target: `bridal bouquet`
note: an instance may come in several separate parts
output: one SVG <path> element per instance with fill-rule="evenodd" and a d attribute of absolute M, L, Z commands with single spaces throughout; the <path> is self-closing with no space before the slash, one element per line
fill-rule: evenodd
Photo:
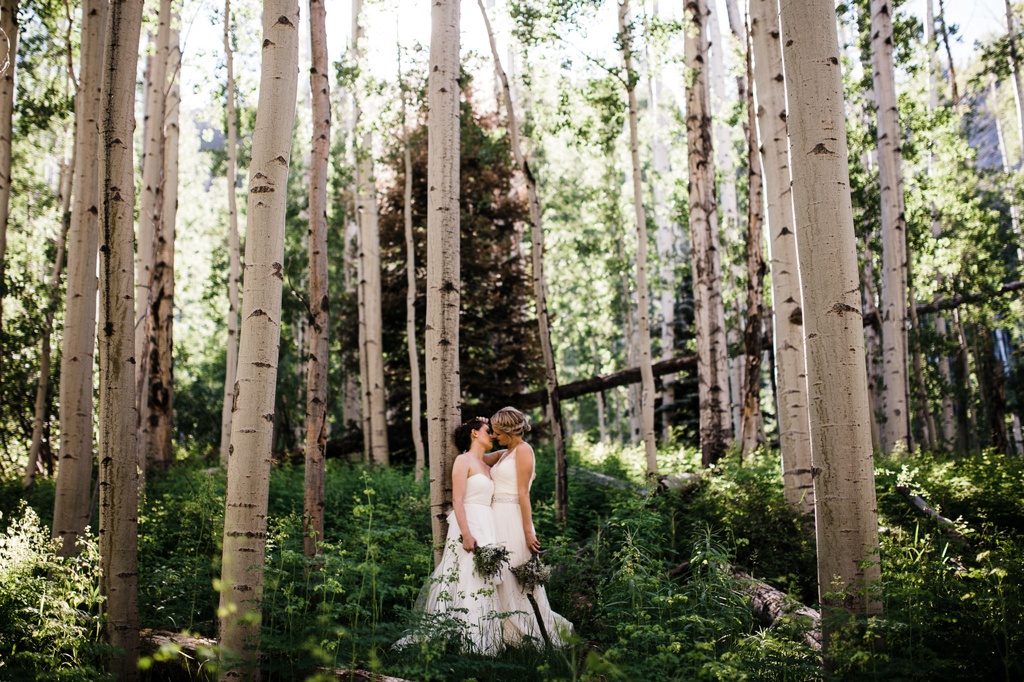
<path fill-rule="evenodd" d="M 533 554 L 529 560 L 518 566 L 510 568 L 511 572 L 526 592 L 532 592 L 535 588 L 544 584 L 550 578 L 551 572 L 551 567 L 541 562 L 539 554 Z"/>
<path fill-rule="evenodd" d="M 473 558 L 475 571 L 478 575 L 486 580 L 496 577 L 501 570 L 502 566 L 509 563 L 509 551 L 503 546 L 490 544 L 476 547 Z"/>

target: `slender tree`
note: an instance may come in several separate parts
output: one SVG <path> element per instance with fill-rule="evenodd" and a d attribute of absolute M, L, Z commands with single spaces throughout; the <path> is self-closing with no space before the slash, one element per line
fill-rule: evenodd
<path fill-rule="evenodd" d="M 170 47 L 171 21 L 171 0 L 160 0 L 155 42 L 151 41 L 152 51 L 146 84 L 142 170 L 142 191 L 140 196 L 137 235 L 138 253 L 135 282 L 135 356 L 139 361 L 136 367 L 140 421 L 138 438 L 140 466 L 144 476 L 152 445 L 148 413 L 147 386 L 150 380 L 152 364 L 145 360 L 149 357 L 153 328 L 149 315 L 152 310 L 156 235 L 159 230 L 163 205 L 162 190 L 164 167 L 164 141 L 163 136 L 167 89 L 167 64 Z"/>
<path fill-rule="evenodd" d="M 180 87 L 178 77 L 181 61 L 181 53 L 177 25 L 180 21 L 177 12 L 172 12 L 170 19 L 172 25 L 165 69 L 168 82 L 167 94 L 164 100 L 163 163 L 160 193 L 161 206 L 159 222 L 154 237 L 153 281 L 150 294 L 151 300 L 148 316 L 151 337 L 148 342 L 149 354 L 143 361 L 149 363 L 146 403 L 149 423 L 147 430 L 151 465 L 165 470 L 173 460 L 172 438 L 173 434 L 172 421 L 174 398 L 173 352 L 173 330 L 175 275 L 174 264 L 178 185 Z"/>
<path fill-rule="evenodd" d="M 272 452 L 283 277 L 286 196 L 298 79 L 299 8 L 297 0 L 265 0 L 263 7 L 263 48 L 259 96 L 252 147 L 247 218 L 243 310 L 226 496 L 220 598 L 220 644 L 242 662 L 238 667 L 222 669 L 221 679 L 258 679 L 257 656 L 262 595 L 270 469 Z"/>
<path fill-rule="evenodd" d="M 1007 52 L 1008 62 L 1014 93 L 1014 100 L 1017 117 L 1018 131 L 1021 140 L 1024 141 L 1024 103 L 1022 99 L 1024 95 L 1024 81 L 1022 81 L 1019 44 L 1013 8 L 1010 0 L 1004 0 L 1007 25 Z M 1022 142 L 1021 151 L 1021 161 L 1024 162 L 1024 142 Z"/>
<path fill-rule="evenodd" d="M 881 303 L 883 358 L 883 396 L 884 418 L 882 433 L 884 447 L 890 452 L 901 443 L 906 446 L 910 441 L 909 423 L 908 360 L 906 327 L 907 315 L 907 254 L 899 122 L 895 86 L 891 0 L 871 0 L 871 47 L 876 103 L 879 176 L 881 199 L 882 256 Z"/>
<path fill-rule="evenodd" d="M 402 75 L 401 49 L 399 46 L 399 76 L 401 91 L 401 104 L 404 176 L 403 197 L 403 221 L 406 252 L 406 327 L 407 347 L 410 365 L 411 419 L 411 428 L 415 454 L 414 475 L 416 482 L 421 482 L 426 461 L 421 424 L 423 411 L 422 406 L 419 355 L 417 345 L 416 320 L 416 296 L 417 298 L 415 244 L 413 236 L 412 206 L 413 176 L 412 154 L 407 104 L 408 90 Z"/>
<path fill-rule="evenodd" d="M 880 580 L 878 557 L 878 526 L 874 481 L 856 247 L 850 189 L 843 91 L 835 11 L 832 0 L 780 0 L 779 6 L 787 96 L 794 214 L 798 231 L 798 254 L 802 291 L 814 477 L 819 596 L 824 612 L 826 646 L 830 645 L 829 613 L 842 609 L 857 614 L 880 614 L 882 606 L 875 592 Z"/>
<path fill-rule="evenodd" d="M 239 286 L 240 274 L 240 249 L 237 218 L 237 159 L 237 122 L 235 110 L 235 87 L 233 65 L 233 50 L 231 42 L 231 9 L 230 0 L 225 0 L 224 31 L 223 39 L 226 58 L 226 107 L 225 112 L 227 135 L 226 183 L 228 196 L 228 239 L 229 261 L 228 293 L 229 303 L 227 324 L 226 374 L 222 409 L 220 455 L 221 467 L 228 465 L 232 419 L 232 407 L 237 367 Z"/>
<path fill-rule="evenodd" d="M 791 189 L 787 117 L 781 43 L 776 0 L 750 0 L 750 29 L 754 61 L 753 82 L 756 98 L 757 125 L 763 162 L 763 174 L 769 244 L 774 326 L 774 349 L 782 471 L 785 496 L 791 506 L 810 516 L 814 511 L 807 391 L 803 338 L 800 277 L 796 251 L 796 236 Z"/>
<path fill-rule="evenodd" d="M 309 19 L 311 54 L 310 84 L 313 127 L 309 176 L 309 307 L 311 331 L 309 335 L 306 409 L 304 528 L 304 554 L 309 558 L 323 552 L 320 546 L 324 536 L 324 489 L 327 424 L 327 396 L 329 324 L 327 221 L 327 174 L 331 127 L 329 68 L 327 46 L 325 0 L 310 0 L 310 15 Z"/>
<path fill-rule="evenodd" d="M 686 63 L 691 72 L 686 89 L 686 116 L 689 164 L 689 221 L 693 263 L 695 330 L 697 340 L 701 451 L 704 466 L 716 462 L 723 454 L 732 434 L 729 406 L 729 385 L 724 307 L 722 296 L 721 251 L 718 234 L 717 204 L 715 194 L 715 167 L 712 145 L 712 125 L 706 68 L 708 53 L 707 24 L 708 10 L 706 0 L 691 0 L 685 5 L 686 23 L 684 46 Z"/>
<path fill-rule="evenodd" d="M 953 106 L 956 113 L 959 113 L 959 97 L 953 58 L 950 46 L 949 32 L 945 20 L 944 0 L 938 0 L 939 11 L 937 17 L 944 44 L 947 57 L 947 66 Z"/>
<path fill-rule="evenodd" d="M 15 89 L 15 68 L 17 59 L 18 35 L 19 27 L 18 18 L 19 0 L 1 0 L 0 5 L 0 42 L 0 81 L 0 351 L 2 351 L 2 305 L 6 290 L 5 282 L 7 233 L 11 193 L 12 165 L 13 119 Z M 2 372 L 4 352 L 0 352 L 0 372 Z"/>
<path fill-rule="evenodd" d="M 93 385 L 96 339 L 97 262 L 101 202 L 100 163 L 103 153 L 101 133 L 103 62 L 109 0 L 84 0 L 82 6 L 79 87 L 75 100 L 76 116 L 73 192 L 68 240 L 67 282 L 59 396 L 60 449 L 52 531 L 53 537 L 62 539 L 61 555 L 68 556 L 77 551 L 77 541 L 89 523 L 92 483 L 94 406 Z"/>
<path fill-rule="evenodd" d="M 763 175 L 758 143 L 755 108 L 752 90 L 748 88 L 746 92 L 748 172 L 748 200 L 746 245 L 747 267 L 746 290 L 746 319 L 744 328 L 745 366 L 741 443 L 742 455 L 750 454 L 761 442 L 761 416 L 760 399 L 762 348 L 763 284 L 765 272 L 762 229 L 763 217 Z M 751 37 L 748 29 L 746 44 L 746 70 L 748 83 L 753 79 Z"/>
<path fill-rule="evenodd" d="M 99 532 L 102 575 L 101 586 L 105 600 L 107 641 L 120 650 L 111 656 L 109 670 L 121 680 L 134 680 L 138 678 L 139 632 L 137 596 L 137 520 L 138 510 L 137 413 L 134 343 L 134 180 L 132 134 L 134 127 L 135 78 L 143 9 L 143 0 L 115 0 L 111 3 L 104 63 L 102 138 L 104 179 L 100 245 L 99 426 Z"/>
<path fill-rule="evenodd" d="M 516 163 L 523 175 L 527 188 L 531 225 L 533 280 L 541 350 L 545 368 L 545 387 L 554 439 L 556 472 L 555 499 L 555 514 L 557 523 L 566 523 L 568 500 L 567 465 L 561 404 L 559 399 L 557 375 L 551 338 L 547 299 L 547 283 L 544 270 L 544 236 L 541 207 L 536 181 L 522 148 L 517 118 L 507 76 L 501 64 L 493 31 L 482 0 L 477 1 L 484 19 L 496 72 L 502 95 L 502 102 L 506 112 L 510 143 Z M 653 438 L 653 411 L 652 407 L 652 434 Z"/>
<path fill-rule="evenodd" d="M 451 470 L 454 454 L 452 436 L 460 420 L 459 318 L 461 289 L 460 270 L 460 120 L 460 60 L 460 5 L 458 0 L 435 0 L 431 8 L 431 34 L 428 83 L 428 117 L 427 302 L 425 343 L 431 514 L 436 563 L 440 558 L 442 545 L 447 533 L 446 514 L 451 505 L 452 486 Z"/>

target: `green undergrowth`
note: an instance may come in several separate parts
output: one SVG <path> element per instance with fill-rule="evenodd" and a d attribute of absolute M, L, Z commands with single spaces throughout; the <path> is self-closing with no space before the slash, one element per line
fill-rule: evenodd
<path fill-rule="evenodd" d="M 836 626 L 831 671 L 824 671 L 818 654 L 803 643 L 799 621 L 768 629 L 756 619 L 734 571 L 740 568 L 814 608 L 817 598 L 814 538 L 810 524 L 788 509 L 782 493 L 777 452 L 761 452 L 743 462 L 732 453 L 689 488 L 668 491 L 646 480 L 642 450 L 609 448 L 573 441 L 569 466 L 629 482 L 620 488 L 581 474 L 570 476 L 568 524 L 561 528 L 553 518 L 553 462 L 541 447 L 533 493 L 536 525 L 554 572 L 547 589 L 553 607 L 576 625 L 571 646 L 550 653 L 526 644 L 492 658 L 463 653 L 458 623 L 436 624 L 434 637 L 402 649 L 392 647 L 416 622 L 414 605 L 432 567 L 427 483 L 416 483 L 410 472 L 327 462 L 324 556 L 315 566 L 302 555 L 303 466 L 275 463 L 271 479 L 262 645 L 265 680 L 314 679 L 328 668 L 364 668 L 411 680 L 1024 680 L 1022 622 L 1024 487 L 1021 462 L 991 454 L 957 457 L 917 453 L 879 459 L 876 474 L 880 525 L 883 616 Z M 19 547 L 1 554 L 0 679 L 10 679 L 9 670 L 35 666 L 37 679 L 97 679 L 74 670 L 99 671 L 97 561 L 94 547 L 75 563 L 57 561 L 32 507 L 52 505 L 52 488 L 42 481 L 24 510 L 4 494 L 4 547 Z M 215 637 L 225 475 L 202 461 L 185 457 L 167 473 L 150 475 L 140 516 L 139 598 L 142 627 Z M 697 471 L 700 455 L 682 448 L 663 452 L 659 461 L 666 472 Z M 955 525 L 949 529 L 914 509 L 899 487 L 920 495 Z M 151 666 L 146 679 L 189 679 L 165 664 Z M 192 661 L 193 677 L 213 674 L 212 664 Z M 25 644 L 40 618 L 47 637 Z M 44 608 L 55 593 L 68 609 Z"/>

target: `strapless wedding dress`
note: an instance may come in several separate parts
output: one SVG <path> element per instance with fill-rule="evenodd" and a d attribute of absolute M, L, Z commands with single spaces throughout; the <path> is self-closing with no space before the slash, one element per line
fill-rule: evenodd
<path fill-rule="evenodd" d="M 494 486 L 492 506 L 496 526 L 497 542 L 505 546 L 510 555 L 510 567 L 520 566 L 531 558 L 531 553 L 526 543 L 518 491 L 518 475 L 514 449 L 492 466 L 491 475 Z M 499 576 L 501 582 L 497 586 L 498 610 L 507 615 L 502 622 L 503 637 L 506 645 L 515 645 L 529 636 L 539 648 L 544 645 L 543 637 L 538 625 L 537 615 L 526 593 L 506 566 Z M 534 600 L 552 645 L 563 646 L 572 631 L 572 623 L 552 610 L 543 586 L 538 586 L 533 592 Z M 530 485 L 536 477 L 535 472 L 531 472 Z"/>
<path fill-rule="evenodd" d="M 400 648 L 436 635 L 439 628 L 457 627 L 462 631 L 467 649 L 486 655 L 495 655 L 501 648 L 502 626 L 497 614 L 496 584 L 502 577 L 486 580 L 475 573 L 472 553 L 463 550 L 461 539 L 462 533 L 453 510 L 448 513 L 448 532 L 441 560 L 417 601 L 416 609 L 424 616 L 423 626 L 415 632 L 400 639 L 395 646 Z M 469 530 L 479 546 L 497 544 L 494 517 L 491 506 L 494 483 L 486 474 L 480 473 L 467 478 L 464 504 Z"/>

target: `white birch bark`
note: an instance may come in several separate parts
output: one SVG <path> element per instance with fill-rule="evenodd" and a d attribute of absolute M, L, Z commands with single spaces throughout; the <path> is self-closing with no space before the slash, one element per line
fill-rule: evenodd
<path fill-rule="evenodd" d="M 720 458 L 732 436 L 729 402 L 729 379 L 724 309 L 722 294 L 721 249 L 719 243 L 717 205 L 715 197 L 715 165 L 712 146 L 712 121 L 706 67 L 708 52 L 707 27 L 708 10 L 706 0 L 696 0 L 687 4 L 684 48 L 687 66 L 692 71 L 686 87 L 689 172 L 690 233 L 691 237 L 694 287 L 695 328 L 697 337 L 700 414 L 700 436 L 703 464 L 707 466 Z"/>
<path fill-rule="evenodd" d="M 0 324 L 2 324 L 2 285 L 5 275 L 6 263 L 7 228 L 9 220 L 12 174 L 13 117 L 15 92 L 15 77 L 19 26 L 18 15 L 19 0 L 1 0 L 0 5 L 0 27 L 5 37 L 0 45 L 0 50 L 4 51 L 0 57 L 0 64 L 7 63 L 7 67 L 0 75 Z M 0 352 L 0 368 L 2 368 L 4 352 Z"/>
<path fill-rule="evenodd" d="M 265 0 L 263 7 L 263 43 L 259 98 L 252 147 L 246 233 L 244 292 L 237 378 L 234 394 L 231 444 L 226 496 L 220 599 L 220 645 L 239 659 L 240 666 L 221 670 L 220 679 L 258 679 L 257 668 L 269 484 L 275 414 L 275 390 L 280 334 L 286 195 L 298 78 L 298 36 L 299 12 L 297 0 Z"/>
<path fill-rule="evenodd" d="M 844 609 L 856 614 L 881 613 L 881 603 L 873 592 L 880 579 L 875 495 L 857 258 L 850 190 L 842 81 L 834 4 L 829 0 L 779 0 L 789 120 L 792 187 L 802 291 L 814 477 L 819 596 L 826 611 Z M 826 647 L 831 633 L 826 626 Z"/>
<path fill-rule="evenodd" d="M 427 310 L 425 344 L 431 515 L 436 564 L 441 555 L 441 547 L 447 532 L 446 514 L 451 505 L 452 488 L 451 467 L 455 455 L 452 438 L 455 429 L 461 421 L 459 352 L 460 268 L 460 85 L 460 8 L 458 0 L 434 0 L 431 10 L 431 34 L 428 85 L 428 179 Z"/>
<path fill-rule="evenodd" d="M 304 555 L 310 558 L 322 553 L 321 544 L 324 538 L 324 518 L 325 458 L 327 431 L 327 392 L 329 361 L 329 311 L 327 213 L 327 180 L 331 127 L 329 62 L 327 47 L 325 0 L 309 0 L 309 20 L 311 55 L 310 84 L 313 128 L 309 172 L 309 241 L 308 260 L 310 289 L 309 298 L 311 330 L 309 334 L 305 434 Z"/>
<path fill-rule="evenodd" d="M 891 0 L 871 0 L 871 33 L 872 57 L 876 103 L 879 176 L 881 200 L 882 253 L 881 300 L 885 418 L 882 429 L 883 447 L 890 452 L 900 444 L 910 445 L 909 420 L 907 318 L 907 260 L 906 231 L 900 145 L 900 130 L 895 89 Z"/>
<path fill-rule="evenodd" d="M 657 475 L 658 471 L 654 413 L 655 385 L 652 367 L 651 349 L 649 292 L 647 282 L 647 239 L 646 218 L 643 203 L 643 191 L 639 153 L 638 110 L 635 87 L 637 80 L 632 51 L 632 32 L 629 15 L 629 0 L 624 0 L 619 6 L 619 41 L 626 71 L 632 174 L 637 241 L 636 265 L 638 297 L 638 351 L 641 374 L 641 436 L 644 441 L 648 476 Z"/>
<path fill-rule="evenodd" d="M 160 191 L 162 206 L 154 241 L 153 283 L 151 291 L 152 302 L 150 311 L 152 335 L 149 344 L 151 351 L 145 361 L 150 363 L 149 373 L 147 407 L 149 425 L 147 429 L 151 464 L 159 469 L 166 469 L 174 459 L 172 443 L 173 437 L 172 423 L 174 400 L 173 351 L 174 290 L 175 286 L 174 257 L 178 192 L 178 183 L 180 87 L 178 77 L 181 61 L 178 26 L 181 22 L 177 12 L 172 12 L 170 37 L 165 70 L 168 81 L 165 100 L 163 143 L 163 172 Z"/>
<path fill-rule="evenodd" d="M 226 58 L 226 107 L 225 112 L 227 135 L 226 181 L 228 197 L 228 241 L 229 259 L 227 332 L 226 369 L 221 420 L 220 462 L 223 469 L 228 466 L 232 419 L 232 406 L 237 366 L 238 344 L 238 321 L 240 266 L 240 245 L 237 215 L 237 126 L 235 100 L 235 86 L 231 37 L 231 11 L 230 0 L 225 0 L 224 32 L 223 39 Z"/>
<path fill-rule="evenodd" d="M 556 478 L 555 489 L 555 518 L 558 523 L 565 523 L 567 516 L 567 465 L 562 410 L 558 394 L 557 374 L 552 344 L 547 301 L 547 285 L 544 268 L 544 235 L 542 223 L 542 213 L 536 180 L 522 149 L 518 122 L 507 76 L 501 64 L 493 31 L 482 0 L 478 0 L 488 36 L 496 73 L 502 95 L 502 103 L 506 111 L 510 144 L 516 163 L 523 175 L 527 188 L 531 226 L 533 280 L 540 342 L 545 371 L 545 385 L 555 449 Z"/>
<path fill-rule="evenodd" d="M 757 125 L 763 164 L 774 322 L 774 343 L 779 429 L 784 491 L 788 504 L 809 516 L 814 510 L 807 390 L 803 338 L 800 277 L 796 248 L 796 226 L 794 221 L 789 164 L 787 113 L 780 34 L 776 0 L 751 0 L 749 5 L 754 63 L 753 86 L 756 97 Z"/>
<path fill-rule="evenodd" d="M 100 248 L 99 417 L 99 535 L 102 574 L 101 590 L 106 599 L 106 642 L 125 651 L 111 656 L 107 669 L 121 680 L 138 680 L 139 628 L 137 601 L 137 527 L 138 505 L 136 365 L 134 350 L 134 173 L 132 135 L 134 128 L 135 81 L 143 7 L 143 0 L 115 0 L 111 3 L 104 61 L 102 136 L 104 178 Z"/>
<path fill-rule="evenodd" d="M 73 184 L 74 188 L 68 237 L 67 288 L 65 302 L 58 417 L 61 428 L 52 536 L 62 540 L 60 555 L 69 556 L 77 552 L 77 541 L 89 522 L 92 481 L 94 412 L 93 391 L 96 340 L 98 239 L 101 204 L 100 178 L 102 153 L 100 123 L 103 107 L 102 89 L 103 65 L 108 8 L 108 0 L 84 0 L 82 6 L 79 86 L 76 98 L 76 144 Z"/>

